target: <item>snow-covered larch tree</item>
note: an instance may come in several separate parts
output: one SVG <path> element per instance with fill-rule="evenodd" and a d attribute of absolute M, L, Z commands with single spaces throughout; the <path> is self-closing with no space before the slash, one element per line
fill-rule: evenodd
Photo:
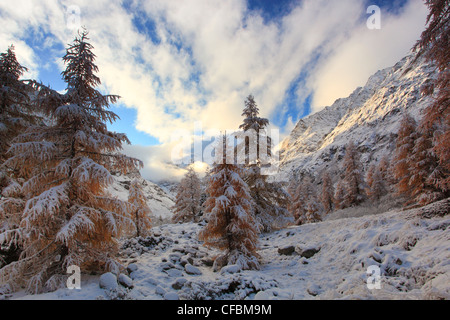
<path fill-rule="evenodd" d="M 32 86 L 25 81 L 20 79 L 28 69 L 20 64 L 17 59 L 14 50 L 14 46 L 10 46 L 5 53 L 0 53 L 0 164 L 4 162 L 7 157 L 6 153 L 10 146 L 11 141 L 19 134 L 22 133 L 26 126 L 34 122 L 34 117 L 31 112 L 32 106 L 30 95 L 33 91 Z"/>
<path fill-rule="evenodd" d="M 27 68 L 21 65 L 17 59 L 14 50 L 14 46 L 10 46 L 6 53 L 0 53 L 0 266 L 17 260 L 22 248 L 22 236 L 19 225 L 25 203 L 22 191 L 22 186 L 25 170 L 20 170 L 20 168 L 6 165 L 4 163 L 10 155 L 7 152 L 13 139 L 20 134 L 29 126 L 37 122 L 39 118 L 33 112 L 33 106 L 31 97 L 35 92 L 29 81 L 20 79 L 27 70 Z"/>
<path fill-rule="evenodd" d="M 130 184 L 128 202 L 133 205 L 132 212 L 132 217 L 134 221 L 136 233 L 135 234 L 137 237 L 142 236 L 146 236 L 152 226 L 150 217 L 151 211 L 147 203 L 147 200 L 144 194 L 142 187 L 142 183 L 137 179 L 133 179 Z"/>
<path fill-rule="evenodd" d="M 302 177 L 295 189 L 293 187 L 292 202 L 290 208 L 293 215 L 295 219 L 295 223 L 299 225 L 306 224 L 304 223 L 319 221 L 319 204 L 316 197 L 313 186 L 311 177 L 307 175 Z"/>
<path fill-rule="evenodd" d="M 411 203 L 412 199 L 411 189 L 409 182 L 412 175 L 411 169 L 413 165 L 412 151 L 414 150 L 415 142 L 418 136 L 416 129 L 417 125 L 416 121 L 408 114 L 405 113 L 400 123 L 400 127 L 398 131 L 396 146 L 392 163 L 392 170 L 396 181 L 395 188 L 398 196 L 405 198 L 406 204 Z"/>
<path fill-rule="evenodd" d="M 330 174 L 329 174 L 328 170 L 325 170 L 322 174 L 322 185 L 321 192 L 319 196 L 319 199 L 324 209 L 324 213 L 326 214 L 330 213 L 333 209 L 334 199 L 334 190 Z"/>
<path fill-rule="evenodd" d="M 250 193 L 254 203 L 253 209 L 253 213 L 263 232 L 269 232 L 273 230 L 282 228 L 293 222 L 293 218 L 290 212 L 287 208 L 290 201 L 290 194 L 284 188 L 280 182 L 268 181 L 268 176 L 262 174 L 262 168 L 267 165 L 263 159 L 263 155 L 269 155 L 272 148 L 272 139 L 266 134 L 265 129 L 269 124 L 269 119 L 259 117 L 259 111 L 253 95 L 249 95 L 245 102 L 245 107 L 242 114 L 245 118 L 239 128 L 243 130 L 243 140 L 238 148 L 244 151 L 245 156 L 244 179 L 250 188 Z M 248 138 L 246 133 L 251 133 Z M 262 149 L 267 147 L 267 151 Z"/>
<path fill-rule="evenodd" d="M 349 207 L 357 205 L 361 203 L 364 199 L 364 189 L 362 172 L 359 158 L 359 154 L 352 140 L 346 145 L 346 151 L 343 162 L 343 184 L 345 191 L 343 202 L 343 207 Z"/>
<path fill-rule="evenodd" d="M 344 185 L 343 180 L 339 180 L 336 185 L 334 197 L 334 206 L 337 210 L 345 208 L 344 198 L 346 190 L 345 189 Z"/>
<path fill-rule="evenodd" d="M 177 193 L 175 203 L 173 207 L 174 213 L 172 220 L 174 223 L 180 222 L 197 221 L 201 213 L 201 197 L 202 195 L 201 182 L 198 176 L 192 166 L 189 166 L 187 172 L 180 182 L 180 183 L 177 189 Z"/>
<path fill-rule="evenodd" d="M 256 253 L 258 238 L 258 232 L 252 210 L 252 200 L 248 186 L 241 176 L 244 173 L 238 165 L 226 163 L 225 152 L 226 146 L 223 147 L 224 154 L 222 163 L 215 164 L 210 173 L 207 189 L 208 198 L 204 204 L 207 224 L 199 234 L 199 239 L 204 242 L 206 246 L 214 247 L 224 252 L 214 260 L 214 270 L 220 270 L 224 265 L 236 264 L 242 269 L 259 269 L 258 253 Z M 224 145 L 227 138 L 224 138 Z"/>
<path fill-rule="evenodd" d="M 378 166 L 372 164 L 369 168 L 367 172 L 365 182 L 366 180 L 366 193 L 369 199 L 373 202 L 377 202 L 385 193 L 384 183 L 381 171 L 379 170 Z"/>
<path fill-rule="evenodd" d="M 450 29 L 450 0 L 428 0 L 424 2 L 429 7 L 429 13 L 427 17 L 427 25 L 415 47 L 417 51 L 417 59 L 424 56 L 426 60 L 433 62 L 439 72 L 437 77 L 428 82 L 422 89 L 422 93 L 433 97 L 433 102 L 425 109 L 424 116 L 419 126 L 421 132 L 429 136 L 432 141 L 432 146 L 426 152 L 437 159 L 437 165 L 434 166 L 427 183 L 432 183 L 437 191 L 433 196 L 427 196 L 422 198 L 422 204 L 433 200 L 436 196 L 443 198 L 450 196 L 450 92 L 450 72 L 449 68 L 450 60 L 450 41 L 449 37 Z"/>
<path fill-rule="evenodd" d="M 129 143 L 126 135 L 108 131 L 106 123 L 115 121 L 119 116 L 106 109 L 118 100 L 118 96 L 101 94 L 96 88 L 100 83 L 100 79 L 94 74 L 98 71 L 87 31 L 83 29 L 68 48 L 63 60 L 66 66 L 62 76 L 67 85 L 66 93 L 62 94 L 43 86 L 39 86 L 40 92 L 37 101 L 39 108 L 49 118 L 50 126 L 33 126 L 17 137 L 9 150 L 11 156 L 7 161 L 8 166 L 29 169 L 32 173 L 31 177 L 25 182 L 22 189 L 27 199 L 20 224 L 23 235 L 24 247 L 19 260 L 6 266 L 0 270 L 0 283 L 7 283 L 11 285 L 26 285 L 29 291 L 38 292 L 44 288 L 53 289 L 65 283 L 67 266 L 78 265 L 82 271 L 97 270 L 109 270 L 118 272 L 120 266 L 115 257 L 118 247 L 117 239 L 125 228 L 133 227 L 132 206 L 127 202 L 121 201 L 108 195 L 105 188 L 114 181 L 109 171 L 128 172 L 142 165 L 141 161 L 119 154 L 123 143 Z"/>

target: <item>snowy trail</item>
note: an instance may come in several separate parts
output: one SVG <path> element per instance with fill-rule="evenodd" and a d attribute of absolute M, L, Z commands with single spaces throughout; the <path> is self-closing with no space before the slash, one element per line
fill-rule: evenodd
<path fill-rule="evenodd" d="M 81 290 L 62 289 L 38 296 L 25 296 L 16 293 L 15 298 L 34 299 L 106 299 L 114 298 L 135 299 L 346 299 L 450 299 L 450 218 L 447 214 L 450 200 L 448 199 L 424 208 L 407 211 L 392 211 L 383 214 L 327 221 L 288 228 L 260 236 L 261 271 L 240 271 L 230 266 L 219 272 L 212 272 L 211 260 L 218 252 L 207 249 L 196 239 L 201 226 L 192 223 L 161 226 L 154 228 L 154 237 L 145 239 L 128 241 L 128 248 L 123 250 L 124 265 L 128 266 L 129 275 L 133 280 L 133 289 L 125 289 L 122 285 L 111 292 L 98 288 L 98 276 L 91 276 L 83 281 Z M 379 267 L 381 275 L 381 289 L 367 289 L 368 266 Z M 441 205 L 441 216 L 426 217 L 439 205 Z M 442 216 L 442 203 L 445 208 Z"/>

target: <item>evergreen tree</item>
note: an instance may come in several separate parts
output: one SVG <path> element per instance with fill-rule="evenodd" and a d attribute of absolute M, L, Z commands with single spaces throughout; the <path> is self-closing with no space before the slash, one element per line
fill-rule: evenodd
<path fill-rule="evenodd" d="M 292 199 L 292 205 L 290 206 L 291 212 L 294 218 L 297 225 L 301 225 L 308 222 L 307 213 L 308 215 L 308 210 L 312 212 L 316 206 L 309 208 L 309 204 L 313 204 L 316 200 L 315 200 L 313 187 L 310 176 L 304 176 L 300 181 L 295 189 L 293 194 L 291 195 Z"/>
<path fill-rule="evenodd" d="M 319 197 L 320 197 L 320 201 L 324 209 L 325 214 L 326 214 L 330 213 L 333 209 L 334 197 L 334 190 L 330 174 L 326 169 L 322 174 L 322 190 Z"/>
<path fill-rule="evenodd" d="M 10 46 L 6 53 L 0 53 L 0 163 L 3 163 L 7 158 L 6 153 L 10 146 L 10 142 L 20 133 L 23 131 L 26 126 L 34 120 L 31 111 L 32 107 L 30 95 L 33 91 L 31 86 L 20 78 L 28 69 L 19 63 L 14 52 L 14 46 Z"/>
<path fill-rule="evenodd" d="M 205 209 L 207 224 L 203 230 L 199 233 L 199 239 L 205 242 L 205 245 L 224 251 L 214 262 L 214 270 L 218 270 L 226 265 L 232 264 L 236 264 L 243 269 L 258 269 L 259 265 L 258 256 L 256 252 L 258 237 L 258 232 L 252 211 L 252 200 L 248 186 L 241 177 L 243 173 L 241 168 L 234 164 L 230 164 L 226 163 L 226 152 L 224 152 L 223 160 L 221 164 L 217 164 L 211 169 L 207 190 L 209 197 L 206 201 L 205 205 Z M 226 145 L 222 150 L 226 151 Z M 224 146 L 226 140 L 224 137 Z"/>
<path fill-rule="evenodd" d="M 434 192 L 434 196 L 422 198 L 422 203 L 426 203 L 434 199 L 446 197 L 450 196 L 450 92 L 448 88 L 450 87 L 450 72 L 448 68 L 450 61 L 450 41 L 449 37 L 450 31 L 450 0 L 427 0 L 425 2 L 430 11 L 427 17 L 427 25 L 415 47 L 418 53 L 417 58 L 424 56 L 429 61 L 434 62 L 439 72 L 437 77 L 427 82 L 422 91 L 425 95 L 429 95 L 433 97 L 433 103 L 426 108 L 424 116 L 420 124 L 420 131 L 426 136 L 431 136 L 432 144 L 426 152 L 431 156 L 436 158 L 437 164 L 430 175 L 429 183 L 431 183 L 438 192 Z M 423 142 L 421 149 L 429 142 Z"/>
<path fill-rule="evenodd" d="M 415 145 L 415 141 L 418 135 L 416 129 L 417 125 L 415 120 L 407 114 L 405 114 L 400 122 L 400 126 L 397 137 L 396 147 L 392 164 L 394 177 L 396 181 L 395 188 L 398 195 L 406 199 L 406 203 L 410 203 L 412 199 L 411 189 L 409 184 L 411 176 L 412 176 L 411 169 L 413 165 L 412 151 Z"/>
<path fill-rule="evenodd" d="M 335 190 L 334 199 L 334 203 L 335 209 L 343 209 L 346 207 L 344 201 L 344 199 L 346 191 L 343 180 L 339 180 L 336 186 Z"/>
<path fill-rule="evenodd" d="M 0 195 L 0 268 L 7 264 L 18 260 L 23 247 L 23 240 L 20 225 L 21 216 L 25 205 L 24 197 L 22 192 L 21 179 L 14 180 L 6 176 L 5 177 L 5 187 Z"/>
<path fill-rule="evenodd" d="M 305 218 L 304 216 L 305 223 L 313 223 L 317 222 L 322 221 L 321 212 L 323 212 L 323 208 L 317 196 L 317 194 L 313 184 L 311 182 L 307 188 L 308 192 L 307 196 L 306 211 Z"/>
<path fill-rule="evenodd" d="M 62 95 L 53 90 L 41 86 L 37 102 L 52 124 L 47 127 L 41 126 L 32 126 L 16 139 L 10 150 L 12 155 L 6 162 L 8 166 L 28 169 L 33 174 L 24 184 L 22 190 L 27 199 L 20 224 L 24 246 L 19 260 L 0 269 L 0 283 L 8 283 L 14 285 L 26 284 L 29 291 L 36 292 L 46 288 L 53 289 L 65 282 L 67 266 L 76 265 L 85 271 L 105 269 L 117 272 L 120 264 L 114 258 L 118 248 L 116 240 L 125 228 L 133 227 L 133 223 L 131 218 L 132 206 L 128 203 L 109 196 L 106 191 L 107 186 L 114 181 L 109 171 L 117 171 L 125 173 L 143 164 L 139 161 L 120 154 L 123 142 L 130 143 L 125 135 L 108 131 L 105 123 L 117 120 L 117 115 L 107 109 L 111 103 L 115 103 L 119 97 L 112 95 L 103 95 L 95 88 L 100 84 L 100 80 L 95 74 L 98 70 L 92 50 L 92 45 L 88 43 L 87 31 L 84 30 L 74 41 L 63 58 L 67 68 L 61 74 L 67 85 L 67 91 Z"/>
<path fill-rule="evenodd" d="M 147 200 L 143 192 L 142 187 L 142 183 L 138 179 L 134 179 L 130 185 L 129 193 L 128 202 L 134 206 L 132 209 L 133 213 L 132 214 L 136 230 L 136 236 L 146 236 L 151 227 L 151 219 L 150 217 L 151 211 L 147 204 Z"/>
<path fill-rule="evenodd" d="M 265 133 L 265 129 L 269 124 L 269 120 L 264 118 L 259 117 L 259 110 L 253 96 L 249 95 L 245 102 L 245 107 L 242 114 L 245 118 L 239 128 L 243 130 L 243 134 L 251 132 L 249 139 L 244 141 L 237 149 L 245 147 L 245 155 L 246 163 L 244 175 L 244 179 L 250 188 L 250 193 L 254 203 L 253 209 L 253 213 L 259 225 L 259 229 L 264 232 L 269 232 L 275 229 L 280 229 L 293 222 L 292 216 L 287 208 L 290 198 L 290 194 L 284 190 L 283 185 L 279 182 L 269 182 L 267 175 L 261 174 L 261 169 L 266 165 L 261 158 L 263 155 L 261 147 L 266 147 L 264 154 L 270 155 L 271 145 L 271 139 Z M 253 152 L 257 153 L 252 155 Z"/>
<path fill-rule="evenodd" d="M 386 193 L 385 184 L 383 180 L 382 172 L 381 172 L 379 166 L 371 165 L 368 170 L 366 177 L 366 193 L 368 197 L 372 202 L 376 202 Z"/>
<path fill-rule="evenodd" d="M 344 170 L 343 184 L 345 191 L 344 197 L 342 205 L 345 207 L 349 207 L 354 206 L 360 204 L 363 200 L 363 182 L 361 168 L 359 161 L 359 155 L 357 150 L 352 140 L 346 147 L 346 151 L 343 162 L 343 172 Z"/>
<path fill-rule="evenodd" d="M 432 151 L 432 137 L 429 131 L 418 132 L 411 155 L 413 161 L 411 161 L 409 185 L 411 197 L 417 203 L 421 205 L 425 205 L 435 201 L 441 199 L 443 195 L 439 188 L 436 188 L 436 184 L 432 183 L 433 172 L 435 172 L 438 165 L 438 161 Z"/>
<path fill-rule="evenodd" d="M 244 131 L 247 131 L 251 129 L 257 133 L 269 125 L 269 119 L 259 117 L 259 108 L 258 108 L 253 95 L 249 95 L 246 99 L 245 103 L 245 107 L 242 114 L 244 118 L 243 123 L 238 127 Z"/>
<path fill-rule="evenodd" d="M 178 187 L 174 208 L 174 215 L 172 219 L 174 223 L 180 222 L 197 221 L 201 213 L 201 182 L 198 176 L 191 165 Z"/>

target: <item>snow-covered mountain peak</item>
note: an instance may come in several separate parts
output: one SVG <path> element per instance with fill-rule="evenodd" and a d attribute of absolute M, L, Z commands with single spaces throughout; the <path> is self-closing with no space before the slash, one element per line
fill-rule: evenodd
<path fill-rule="evenodd" d="M 421 110 L 430 103 L 430 98 L 421 96 L 420 89 L 423 84 L 435 75 L 435 68 L 422 60 L 415 61 L 415 55 L 411 54 L 400 61 L 392 67 L 378 71 L 368 79 L 365 86 L 357 88 L 353 93 L 346 98 L 338 99 L 330 106 L 299 121 L 291 133 L 282 143 L 280 161 L 281 171 L 277 178 L 281 180 L 287 180 L 291 177 L 293 172 L 308 171 L 315 175 L 323 169 L 341 160 L 347 143 L 353 140 L 362 155 L 362 160 L 365 167 L 372 162 L 381 160 L 382 155 L 390 155 L 394 147 L 396 135 L 402 114 L 406 111 L 416 118 L 420 118 Z"/>

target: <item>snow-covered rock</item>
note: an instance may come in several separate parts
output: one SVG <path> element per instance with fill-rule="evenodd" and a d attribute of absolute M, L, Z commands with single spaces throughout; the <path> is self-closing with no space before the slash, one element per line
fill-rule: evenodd
<path fill-rule="evenodd" d="M 185 270 L 187 274 L 194 275 L 201 275 L 202 273 L 202 271 L 198 268 L 190 264 L 186 264 L 185 266 Z"/>
<path fill-rule="evenodd" d="M 237 273 L 242 269 L 239 266 L 234 264 L 235 265 L 230 265 L 223 267 L 220 271 L 220 273 L 221 275 L 226 274 L 233 274 Z"/>
<path fill-rule="evenodd" d="M 133 280 L 131 278 L 124 274 L 119 274 L 118 279 L 117 279 L 119 283 L 120 284 L 126 288 L 132 288 L 133 286 Z"/>
<path fill-rule="evenodd" d="M 118 285 L 118 281 L 116 275 L 110 272 L 106 272 L 108 273 L 105 273 L 100 276 L 99 283 L 100 288 L 107 290 L 113 290 L 117 289 Z"/>
<path fill-rule="evenodd" d="M 179 300 L 179 297 L 177 293 L 173 292 L 169 292 L 164 295 L 164 300 Z"/>
<path fill-rule="evenodd" d="M 201 264 L 200 259 L 217 256 L 220 252 L 214 249 L 205 249 L 195 235 L 203 228 L 195 223 L 164 225 L 154 229 L 169 240 L 167 247 L 152 246 L 148 253 L 139 256 L 134 263 L 139 267 L 133 271 L 133 288 L 117 287 L 117 281 L 114 274 L 101 275 L 101 282 L 111 283 L 115 294 L 107 294 L 107 290 L 100 289 L 98 276 L 87 276 L 82 274 L 81 290 L 71 290 L 63 289 L 37 296 L 27 296 L 23 293 L 14 294 L 11 298 L 34 299 L 96 299 L 100 296 L 106 299 L 145 299 L 158 300 L 171 298 L 176 299 L 210 299 L 223 300 L 264 298 L 284 300 L 295 299 L 450 299 L 450 236 L 450 218 L 448 210 L 442 215 L 450 200 L 444 200 L 425 207 L 411 210 L 393 210 L 382 214 L 332 220 L 292 227 L 261 236 L 259 242 L 260 270 L 241 270 L 235 265 L 224 267 L 222 272 L 214 272 L 213 268 Z M 195 266 L 201 265 L 202 275 L 189 275 L 180 264 L 182 259 L 171 263 L 168 256 L 175 252 L 192 255 Z M 313 257 L 308 259 L 298 254 L 280 255 L 277 249 L 291 245 L 304 249 L 313 248 L 317 251 Z M 367 284 L 370 276 L 369 267 L 380 271 L 380 289 L 369 288 Z M 171 264 L 169 270 L 178 270 L 177 275 L 170 275 L 160 265 L 165 262 Z M 204 253 L 207 257 L 199 258 Z M 178 283 L 175 290 L 173 283 Z"/>
<path fill-rule="evenodd" d="M 260 291 L 254 296 L 254 300 L 270 300 L 270 297 L 268 293 L 264 291 Z"/>

